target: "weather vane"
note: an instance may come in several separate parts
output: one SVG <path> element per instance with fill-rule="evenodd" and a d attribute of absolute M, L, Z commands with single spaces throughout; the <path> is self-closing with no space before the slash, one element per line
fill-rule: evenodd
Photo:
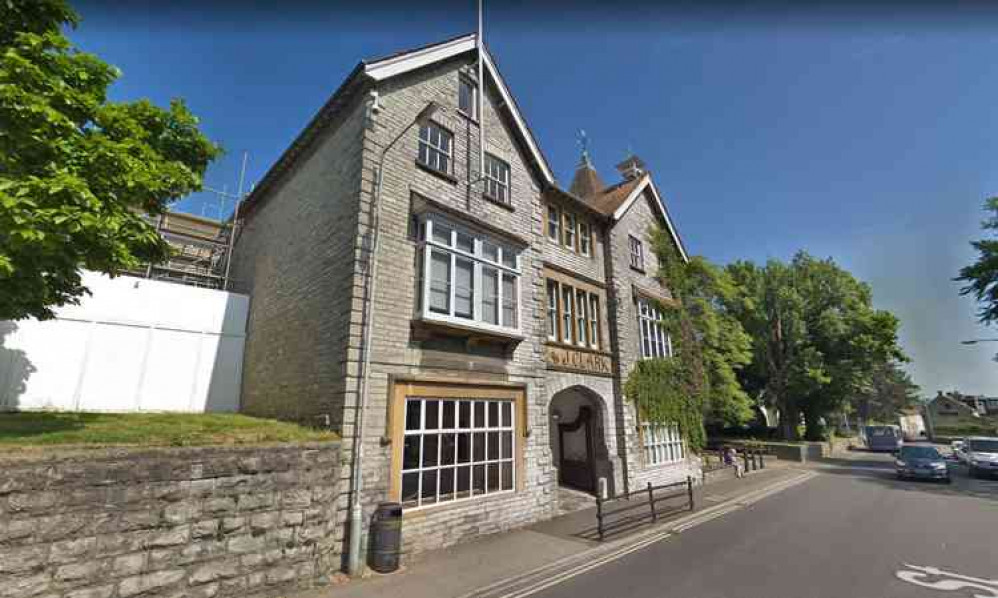
<path fill-rule="evenodd" d="M 589 151 L 589 140 L 584 129 L 579 129 L 578 134 L 578 138 L 577 142 L 581 149 L 581 155 L 583 163 L 589 164 L 590 160 Z"/>

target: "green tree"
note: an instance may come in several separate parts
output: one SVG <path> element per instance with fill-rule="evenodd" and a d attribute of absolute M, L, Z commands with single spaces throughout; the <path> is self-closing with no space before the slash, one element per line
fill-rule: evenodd
<path fill-rule="evenodd" d="M 954 280 L 967 283 L 960 291 L 960 295 L 973 295 L 979 305 L 978 318 L 981 323 L 990 324 L 998 320 L 998 239 L 984 239 L 970 242 L 979 255 L 973 264 L 961 268 L 959 275 Z M 998 197 L 992 197 L 986 201 L 984 207 L 989 216 L 981 224 L 983 231 L 998 231 Z"/>
<path fill-rule="evenodd" d="M 752 400 L 739 384 L 737 370 L 751 360 L 751 338 L 743 331 L 739 322 L 725 312 L 724 305 L 736 295 L 730 277 L 722 270 L 701 257 L 694 257 L 688 263 L 680 258 L 671 238 L 661 230 L 654 230 L 653 243 L 660 266 L 659 277 L 666 282 L 674 301 L 659 304 L 673 345 L 673 358 L 643 360 L 636 365 L 625 386 L 625 394 L 633 400 L 644 418 L 650 421 L 678 423 L 691 446 L 702 446 L 704 417 L 730 426 L 745 423 L 752 417 Z"/>
<path fill-rule="evenodd" d="M 920 387 L 914 383 L 899 361 L 888 361 L 877 366 L 872 375 L 870 385 L 863 389 L 856 395 L 854 403 L 856 413 L 861 422 L 877 422 L 886 423 L 894 421 L 901 411 L 918 406 L 920 402 L 919 395 Z"/>
<path fill-rule="evenodd" d="M 80 18 L 63 0 L 6 0 L 0 4 L 0 319 L 51 318 L 53 307 L 77 302 L 87 290 L 81 283 L 81 268 L 115 275 L 146 261 L 156 261 L 168 256 L 168 247 L 142 215 L 162 213 L 170 202 L 200 188 L 206 167 L 222 151 L 199 131 L 197 120 L 179 99 L 164 110 L 145 100 L 127 103 L 107 101 L 107 89 L 120 73 L 95 56 L 76 50 L 61 30 L 64 26 L 75 27 Z"/>
<path fill-rule="evenodd" d="M 818 260 L 801 251 L 787 265 L 774 259 L 761 268 L 749 262 L 738 262 L 727 267 L 740 296 L 729 304 L 731 311 L 753 339 L 753 358 L 742 374 L 743 386 L 779 410 L 782 434 L 786 439 L 797 439 L 797 423 L 803 415 L 808 439 L 819 439 L 823 434 L 821 419 L 848 406 L 855 395 L 869 386 L 876 368 L 890 360 L 906 360 L 897 343 L 898 321 L 891 313 L 872 308 L 872 289 L 830 260 Z"/>

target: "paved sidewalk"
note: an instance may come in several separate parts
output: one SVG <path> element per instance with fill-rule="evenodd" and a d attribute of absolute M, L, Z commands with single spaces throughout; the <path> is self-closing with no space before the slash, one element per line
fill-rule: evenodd
<path fill-rule="evenodd" d="M 555 571 L 559 563 L 585 559 L 592 553 L 593 558 L 607 550 L 645 541 L 651 535 L 673 529 L 697 515 L 686 511 L 653 525 L 646 525 L 602 543 L 592 539 L 591 531 L 595 524 L 595 509 L 585 509 L 514 531 L 489 536 L 442 550 L 425 553 L 410 559 L 406 567 L 395 573 L 387 575 L 371 574 L 366 578 L 316 589 L 300 594 L 295 598 L 369 598 L 398 595 L 403 588 L 406 598 L 453 598 L 498 585 L 517 576 L 524 576 L 541 567 L 548 566 Z M 702 510 L 709 510 L 789 480 L 801 474 L 801 469 L 774 461 L 773 465 L 740 479 L 731 478 L 710 483 L 704 487 Z"/>

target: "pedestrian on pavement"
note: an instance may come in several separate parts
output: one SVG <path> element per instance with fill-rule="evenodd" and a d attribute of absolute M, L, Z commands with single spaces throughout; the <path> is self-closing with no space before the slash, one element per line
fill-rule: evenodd
<path fill-rule="evenodd" d="M 729 446 L 725 448 L 724 454 L 725 464 L 732 466 L 735 470 L 736 478 L 742 478 L 744 474 L 743 468 L 735 450 L 733 447 Z"/>

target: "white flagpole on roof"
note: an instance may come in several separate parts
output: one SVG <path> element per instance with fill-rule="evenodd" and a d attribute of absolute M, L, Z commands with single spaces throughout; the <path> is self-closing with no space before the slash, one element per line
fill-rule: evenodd
<path fill-rule="evenodd" d="M 476 38 L 478 63 L 477 66 L 478 87 L 477 100 L 477 113 L 479 124 L 479 156 L 480 168 L 477 179 L 482 180 L 485 176 L 485 127 L 484 106 L 485 84 L 483 64 L 484 45 L 483 40 L 483 0 L 478 0 L 478 29 Z"/>

